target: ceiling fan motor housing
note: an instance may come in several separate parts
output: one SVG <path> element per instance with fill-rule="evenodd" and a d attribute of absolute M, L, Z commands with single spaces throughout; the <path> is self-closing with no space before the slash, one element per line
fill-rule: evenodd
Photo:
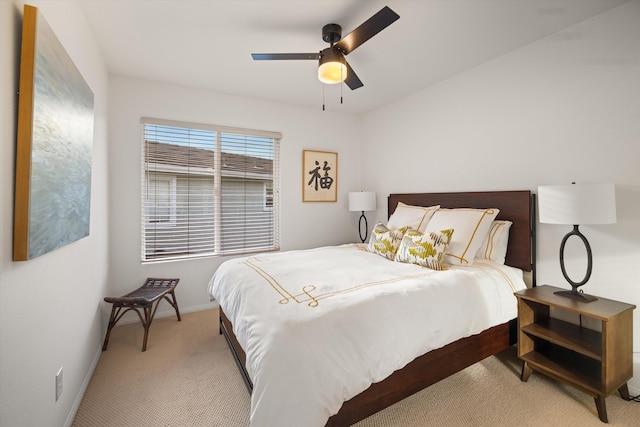
<path fill-rule="evenodd" d="M 322 39 L 326 42 L 333 46 L 333 44 L 337 42 L 341 39 L 342 35 L 342 29 L 340 25 L 336 24 L 328 24 L 322 27 Z"/>

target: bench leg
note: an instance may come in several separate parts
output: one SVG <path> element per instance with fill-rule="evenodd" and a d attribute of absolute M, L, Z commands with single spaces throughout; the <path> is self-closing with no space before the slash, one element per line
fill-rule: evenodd
<path fill-rule="evenodd" d="M 143 324 L 144 330 L 144 334 L 142 350 L 143 352 L 146 351 L 148 336 L 149 330 L 153 317 L 155 310 L 152 311 L 152 304 L 143 309 L 145 318 Z M 157 308 L 157 303 L 156 306 Z"/>
<path fill-rule="evenodd" d="M 108 327 L 103 344 L 102 351 L 105 351 L 107 348 L 112 328 L 114 327 L 118 320 L 117 317 L 116 307 L 115 304 L 112 308 L 111 315 L 109 320 Z"/>
<path fill-rule="evenodd" d="M 178 306 L 175 294 L 175 291 L 170 291 L 169 296 L 170 294 L 172 299 L 169 299 L 168 295 L 163 296 L 171 306 L 175 309 L 178 321 L 181 321 L 181 317 Z"/>
<path fill-rule="evenodd" d="M 163 299 L 165 300 L 175 309 L 178 321 L 181 321 L 181 317 L 178 306 L 174 290 L 169 293 L 172 298 L 172 300 L 166 295 L 161 299 L 159 299 L 156 303 L 154 307 L 152 302 L 149 306 L 144 308 L 144 313 L 145 317 L 143 322 L 144 330 L 144 338 L 142 350 L 143 352 L 146 351 L 147 342 L 150 326 L 156 313 L 158 307 L 160 303 Z"/>

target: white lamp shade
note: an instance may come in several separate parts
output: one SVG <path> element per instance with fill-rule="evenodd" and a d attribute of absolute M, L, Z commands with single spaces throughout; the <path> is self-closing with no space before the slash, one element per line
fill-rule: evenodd
<path fill-rule="evenodd" d="M 585 224 L 610 224 L 616 222 L 615 186 L 611 183 L 603 183 L 599 184 L 577 184 L 542 186 L 538 187 L 539 219 L 541 223 L 578 225 Z"/>
<path fill-rule="evenodd" d="M 376 210 L 376 192 L 351 192 L 348 194 L 349 200 L 349 211 L 371 211 Z"/>

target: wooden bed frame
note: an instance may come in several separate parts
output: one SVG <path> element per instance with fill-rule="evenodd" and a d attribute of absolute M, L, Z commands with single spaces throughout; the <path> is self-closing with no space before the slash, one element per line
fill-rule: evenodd
<path fill-rule="evenodd" d="M 479 334 L 464 338 L 420 356 L 382 381 L 372 384 L 368 389 L 344 403 L 339 412 L 328 420 L 326 426 L 344 426 L 353 424 L 487 357 L 495 354 L 507 348 L 516 342 L 516 318 L 508 322 L 491 328 Z M 505 264 L 533 273 L 531 281 L 535 287 L 535 196 L 528 191 L 498 191 L 493 192 L 435 193 L 391 194 L 388 198 L 388 213 L 390 217 L 399 202 L 419 206 L 428 206 L 439 205 L 444 208 L 499 208 L 500 212 L 496 219 L 507 219 L 513 222 L 510 231 L 507 254 Z M 231 323 L 220 308 L 220 333 L 224 335 L 250 392 L 253 386 L 245 367 L 246 357 L 234 334 Z"/>

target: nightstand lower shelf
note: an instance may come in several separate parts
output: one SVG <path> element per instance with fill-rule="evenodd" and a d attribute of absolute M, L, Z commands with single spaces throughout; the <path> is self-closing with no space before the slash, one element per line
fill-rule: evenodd
<path fill-rule="evenodd" d="M 524 361 L 521 374 L 521 380 L 526 382 L 533 370 L 537 371 L 549 377 L 569 384 L 593 396 L 599 418 L 603 422 L 608 423 L 608 417 L 606 407 L 605 395 L 600 394 L 591 387 L 592 382 L 585 380 L 584 376 L 564 369 L 562 366 L 549 361 L 546 357 L 536 353 L 530 354 L 519 357 Z M 629 401 L 630 399 L 627 383 L 626 382 L 617 389 L 622 399 Z"/>
<path fill-rule="evenodd" d="M 531 352 L 521 356 L 520 357 L 529 367 L 553 377 L 571 384 L 575 387 L 594 396 L 600 394 L 603 387 L 600 377 L 600 367 L 591 360 L 584 358 L 577 359 L 569 365 L 563 361 L 567 360 L 568 352 L 566 349 L 556 348 L 547 352 Z"/>

